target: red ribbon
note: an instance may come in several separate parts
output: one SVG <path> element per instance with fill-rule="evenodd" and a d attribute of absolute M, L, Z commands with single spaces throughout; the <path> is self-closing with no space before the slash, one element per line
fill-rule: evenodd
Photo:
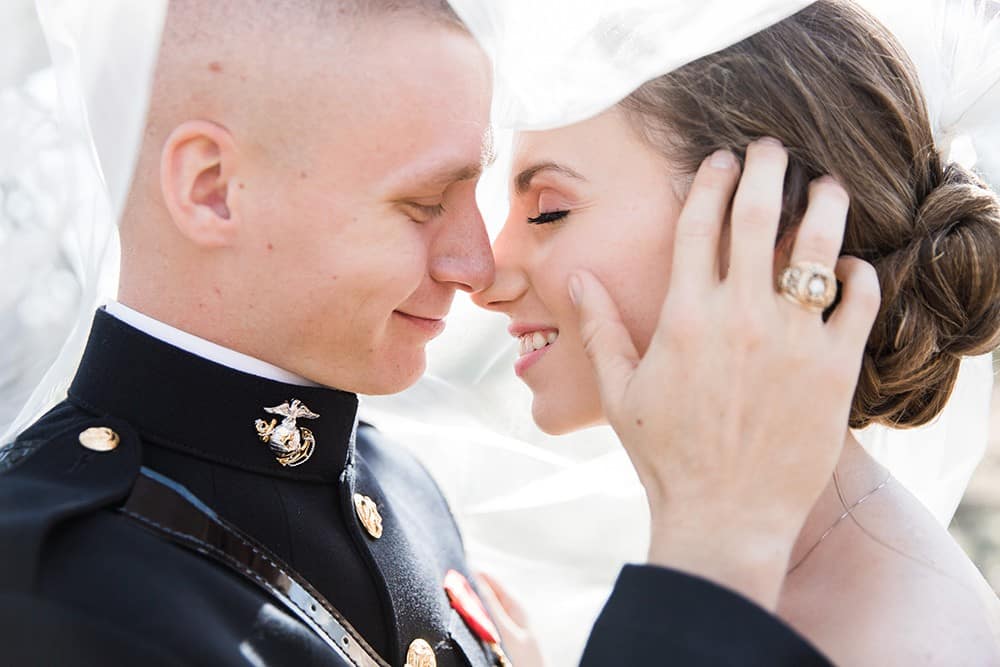
<path fill-rule="evenodd" d="M 444 587 L 452 606 L 462 617 L 476 635 L 488 644 L 499 645 L 500 640 L 499 632 L 490 617 L 483 603 L 466 578 L 460 573 L 454 570 L 450 570 L 445 574 Z"/>

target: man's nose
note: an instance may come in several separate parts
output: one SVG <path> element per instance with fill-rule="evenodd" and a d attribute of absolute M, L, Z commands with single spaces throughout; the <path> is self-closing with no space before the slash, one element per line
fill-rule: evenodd
<path fill-rule="evenodd" d="M 454 218 L 446 221 L 434 240 L 430 256 L 430 275 L 437 282 L 451 284 L 457 288 L 470 293 L 476 293 L 488 287 L 494 280 L 494 260 L 486 228 L 478 209 L 463 214 L 457 212 Z"/>

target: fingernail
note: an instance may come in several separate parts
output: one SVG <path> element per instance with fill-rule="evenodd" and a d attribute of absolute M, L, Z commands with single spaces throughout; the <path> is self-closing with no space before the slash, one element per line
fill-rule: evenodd
<path fill-rule="evenodd" d="M 766 137 L 761 137 L 756 141 L 759 143 L 779 147 L 783 147 L 783 143 L 779 140 L 773 137 L 765 136 Z"/>
<path fill-rule="evenodd" d="M 571 301 L 575 305 L 579 305 L 583 289 L 582 282 L 577 274 L 572 274 L 569 279 L 569 292 Z"/>
<path fill-rule="evenodd" d="M 710 156 L 710 165 L 715 168 L 722 169 L 730 169 L 736 166 L 736 162 L 735 158 L 731 152 L 727 150 L 718 150 Z"/>

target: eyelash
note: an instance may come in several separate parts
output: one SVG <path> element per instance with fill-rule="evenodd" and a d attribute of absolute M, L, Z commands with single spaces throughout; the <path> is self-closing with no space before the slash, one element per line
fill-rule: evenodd
<path fill-rule="evenodd" d="M 530 217 L 526 220 L 530 224 L 545 224 L 555 222 L 564 218 L 569 215 L 569 211 L 565 210 L 553 211 L 541 213 L 536 217 L 532 218 Z"/>
<path fill-rule="evenodd" d="M 429 206 L 416 204 L 411 205 L 424 216 L 428 219 L 426 221 L 432 220 L 437 218 L 444 214 L 445 210 L 443 204 L 438 204 L 433 206 Z"/>

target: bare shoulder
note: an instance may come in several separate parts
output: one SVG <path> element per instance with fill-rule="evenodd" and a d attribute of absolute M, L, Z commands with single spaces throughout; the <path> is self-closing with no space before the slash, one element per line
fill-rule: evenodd
<path fill-rule="evenodd" d="M 845 520 L 787 582 L 778 613 L 830 656 L 837 665 L 976 665 L 1000 665 L 1000 602 L 983 577 L 946 530 L 911 496 L 895 482 L 891 491 L 856 514 L 857 523 Z"/>

